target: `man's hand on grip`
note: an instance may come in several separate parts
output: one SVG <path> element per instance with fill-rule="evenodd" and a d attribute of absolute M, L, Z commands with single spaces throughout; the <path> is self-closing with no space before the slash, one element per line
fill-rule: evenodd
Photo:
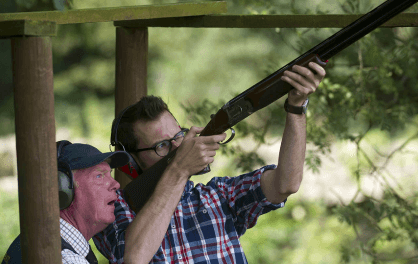
<path fill-rule="evenodd" d="M 224 141 L 226 137 L 226 133 L 221 134 L 212 136 L 207 136 L 195 137 L 205 128 L 192 126 L 179 147 L 172 162 L 175 167 L 180 170 L 183 175 L 188 177 L 203 170 L 206 166 L 214 161 L 214 157 L 216 154 L 216 150 L 218 150 L 219 146 L 218 142 Z"/>

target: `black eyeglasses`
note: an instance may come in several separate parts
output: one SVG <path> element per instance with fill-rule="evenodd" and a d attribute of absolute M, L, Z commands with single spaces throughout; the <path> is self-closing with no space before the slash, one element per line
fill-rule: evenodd
<path fill-rule="evenodd" d="M 189 130 L 184 128 L 181 131 L 176 134 L 173 138 L 159 142 L 153 147 L 149 148 L 139 149 L 131 151 L 130 149 L 130 152 L 138 152 L 150 150 L 154 150 L 158 156 L 163 157 L 167 155 L 171 150 L 172 146 L 172 142 L 173 140 L 177 142 L 179 144 L 183 141 L 184 137 Z"/>

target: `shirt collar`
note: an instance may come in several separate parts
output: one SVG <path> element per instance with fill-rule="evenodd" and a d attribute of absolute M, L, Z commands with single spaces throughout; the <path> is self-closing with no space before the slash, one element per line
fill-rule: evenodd
<path fill-rule="evenodd" d="M 186 184 L 184 189 L 184 193 L 187 193 L 191 191 L 194 185 L 194 183 L 192 181 L 188 180 Z"/>
<path fill-rule="evenodd" d="M 83 257 L 86 257 L 89 252 L 90 248 L 89 244 L 86 240 L 82 234 L 82 233 L 69 223 L 64 220 L 65 219 L 60 218 L 60 234 L 63 239 L 72 246 L 77 253 Z"/>

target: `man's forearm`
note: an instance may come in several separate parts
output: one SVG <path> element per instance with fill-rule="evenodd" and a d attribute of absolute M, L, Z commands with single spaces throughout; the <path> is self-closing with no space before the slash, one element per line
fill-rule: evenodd
<path fill-rule="evenodd" d="M 305 114 L 299 115 L 297 114 L 287 113 L 286 122 L 279 154 L 278 166 L 275 172 L 276 174 L 274 178 L 274 185 L 279 193 L 285 194 L 294 193 L 298 191 L 303 175 L 303 167 L 305 158 L 306 144 L 306 119 Z"/>
<path fill-rule="evenodd" d="M 141 263 L 149 263 L 161 244 L 168 227 L 171 218 L 179 201 L 187 181 L 187 177 L 182 176 L 176 168 L 169 166 L 165 171 L 156 187 L 154 192 L 147 202 L 142 208 L 133 221 L 126 230 L 125 239 L 125 249 L 124 260 L 126 264 Z"/>

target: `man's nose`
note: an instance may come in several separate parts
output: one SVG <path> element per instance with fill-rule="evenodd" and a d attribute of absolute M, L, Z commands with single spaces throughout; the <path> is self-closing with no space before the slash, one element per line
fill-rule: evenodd
<path fill-rule="evenodd" d="M 120 186 L 119 182 L 115 180 L 111 177 L 110 178 L 110 190 L 115 191 L 119 189 L 120 187 Z"/>

